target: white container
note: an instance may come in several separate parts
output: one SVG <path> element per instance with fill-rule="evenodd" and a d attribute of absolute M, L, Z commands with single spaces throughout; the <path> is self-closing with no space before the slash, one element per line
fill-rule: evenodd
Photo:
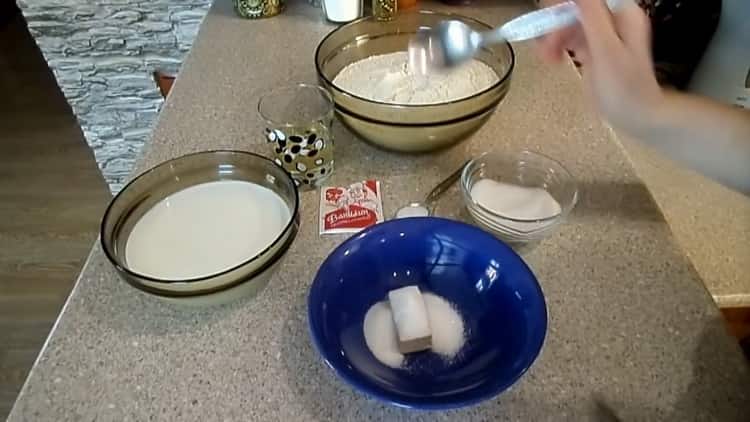
<path fill-rule="evenodd" d="M 692 77 L 688 90 L 694 93 L 714 98 L 719 101 L 745 108 L 750 110 L 750 0 L 722 0 L 721 15 L 718 27 Z"/>
<path fill-rule="evenodd" d="M 327 20 L 337 23 L 343 23 L 352 21 L 363 16 L 363 0 L 322 0 L 323 9 Z"/>

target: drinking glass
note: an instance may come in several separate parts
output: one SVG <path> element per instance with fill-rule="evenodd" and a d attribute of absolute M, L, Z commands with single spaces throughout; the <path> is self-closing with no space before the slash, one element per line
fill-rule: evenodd
<path fill-rule="evenodd" d="M 236 13 L 243 18 L 254 19 L 264 18 L 274 16 L 282 12 L 285 6 L 285 0 L 234 0 L 233 2 Z"/>
<path fill-rule="evenodd" d="M 265 124 L 264 136 L 273 149 L 274 161 L 285 169 L 292 177 L 297 185 L 303 187 L 318 187 L 334 171 L 334 146 L 331 128 L 334 114 L 334 105 L 330 94 L 321 86 L 305 84 L 296 84 L 276 88 L 262 95 L 258 104 L 258 111 Z"/>

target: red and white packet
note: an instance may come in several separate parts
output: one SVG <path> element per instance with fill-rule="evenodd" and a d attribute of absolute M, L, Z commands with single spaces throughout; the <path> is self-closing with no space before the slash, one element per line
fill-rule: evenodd
<path fill-rule="evenodd" d="M 347 187 L 324 187 L 321 191 L 319 222 L 319 230 L 320 234 L 356 233 L 367 227 L 384 221 L 380 183 L 374 179 L 354 183 Z"/>

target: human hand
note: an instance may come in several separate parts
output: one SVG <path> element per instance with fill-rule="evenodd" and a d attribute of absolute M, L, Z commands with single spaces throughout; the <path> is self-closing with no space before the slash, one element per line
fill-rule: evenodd
<path fill-rule="evenodd" d="M 596 107 L 613 126 L 632 133 L 655 117 L 663 98 L 663 94 L 654 74 L 650 45 L 650 28 L 648 19 L 640 8 L 632 1 L 628 1 L 613 15 L 607 8 L 603 0 L 575 0 L 580 10 L 580 24 L 558 31 L 543 38 L 539 43 L 539 51 L 544 59 L 551 62 L 559 62 L 569 50 L 581 65 L 587 91 Z M 560 2 L 546 0 L 544 5 Z"/>

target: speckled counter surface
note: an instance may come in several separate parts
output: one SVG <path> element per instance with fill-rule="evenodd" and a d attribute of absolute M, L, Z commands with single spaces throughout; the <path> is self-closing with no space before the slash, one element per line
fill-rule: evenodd
<path fill-rule="evenodd" d="M 639 177 L 643 180 L 664 214 L 678 244 L 682 248 L 719 307 L 750 307 L 750 228 L 750 197 L 726 188 L 694 172 L 668 160 L 631 139 L 620 137 L 620 141 L 631 159 Z"/>
<path fill-rule="evenodd" d="M 305 302 L 308 288 L 319 263 L 344 237 L 318 237 L 316 192 L 302 193 L 302 229 L 281 269 L 260 297 L 213 309 L 185 310 L 164 305 L 121 281 L 96 247 L 11 414 L 10 421 L 113 420 L 399 420 L 606 420 L 596 412 L 595 397 L 607 403 L 624 420 L 746 420 L 750 410 L 750 372 L 733 340 L 725 333 L 717 308 L 674 241 L 660 211 L 610 133 L 585 108 L 573 68 L 556 71 L 540 65 L 529 46 L 517 46 L 517 66 L 510 94 L 488 124 L 473 138 L 453 148 L 431 155 L 405 156 L 376 150 L 337 127 L 337 169 L 330 182 L 340 184 L 375 176 L 383 182 L 385 213 L 390 215 L 400 204 L 421 196 L 469 156 L 490 149 L 529 147 L 560 159 L 575 174 L 581 187 L 581 202 L 560 232 L 524 256 L 539 278 L 547 298 L 550 319 L 548 335 L 541 356 L 523 379 L 500 397 L 471 408 L 443 413 L 421 413 L 390 407 L 363 396 L 343 383 L 321 362 L 308 337 Z M 292 1 L 284 15 L 261 21 L 245 21 L 235 17 L 229 0 L 216 0 L 162 113 L 152 141 L 139 164 L 140 170 L 185 153 L 222 147 L 266 152 L 254 106 L 261 91 L 289 81 L 315 81 L 311 55 L 319 39 L 331 29 L 307 3 Z M 479 7 L 461 11 L 495 24 L 527 7 L 526 1 L 479 2 Z M 457 196 L 454 190 L 442 203 L 438 213 L 454 214 Z"/>

